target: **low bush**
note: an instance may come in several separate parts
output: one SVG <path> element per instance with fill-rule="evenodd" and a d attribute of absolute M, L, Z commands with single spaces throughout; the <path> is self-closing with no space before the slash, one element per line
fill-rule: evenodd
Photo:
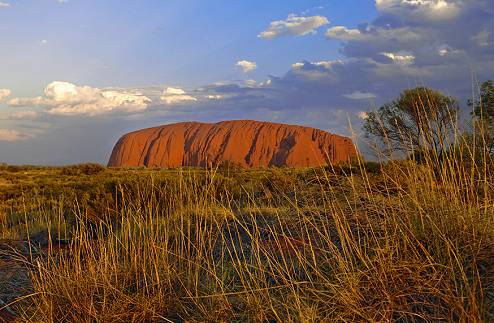
<path fill-rule="evenodd" d="M 70 176 L 91 175 L 95 175 L 105 171 L 105 167 L 99 164 L 89 163 L 85 163 L 87 164 L 82 164 L 63 167 L 61 171 L 61 175 L 64 176 Z"/>

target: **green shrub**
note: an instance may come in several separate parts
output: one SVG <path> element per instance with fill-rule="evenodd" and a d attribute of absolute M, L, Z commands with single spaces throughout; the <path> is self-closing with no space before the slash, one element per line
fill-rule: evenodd
<path fill-rule="evenodd" d="M 105 167 L 99 164 L 91 163 L 88 163 L 84 164 L 74 165 L 63 167 L 61 171 L 61 175 L 65 176 L 94 175 L 98 174 L 102 172 L 106 169 Z"/>

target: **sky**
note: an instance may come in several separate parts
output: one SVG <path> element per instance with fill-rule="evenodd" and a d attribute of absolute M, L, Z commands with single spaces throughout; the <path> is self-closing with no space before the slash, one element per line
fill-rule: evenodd
<path fill-rule="evenodd" d="M 87 162 L 106 163 L 113 146 L 120 136 L 129 131 L 181 121 L 214 122 L 233 119 L 250 119 L 311 126 L 334 133 L 352 136 L 359 143 L 361 125 L 367 112 L 393 99 L 404 89 L 425 84 L 457 98 L 465 108 L 478 82 L 494 78 L 494 7 L 491 0 L 296 0 L 271 1 L 263 0 L 180 0 L 0 0 L 0 162 L 15 164 L 60 165 Z"/>

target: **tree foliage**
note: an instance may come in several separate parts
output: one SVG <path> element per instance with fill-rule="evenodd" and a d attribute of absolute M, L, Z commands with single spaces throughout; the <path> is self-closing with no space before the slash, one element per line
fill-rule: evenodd
<path fill-rule="evenodd" d="M 437 91 L 423 86 L 403 91 L 398 98 L 391 102 L 385 104 L 377 110 L 369 113 L 367 117 L 363 128 L 367 138 L 375 137 L 389 152 L 396 151 L 408 152 L 415 151 L 431 150 L 440 155 L 450 143 L 449 141 L 453 135 L 459 109 L 458 101 Z"/>
<path fill-rule="evenodd" d="M 490 155 L 494 153 L 494 83 L 491 79 L 481 84 L 480 89 L 480 94 L 478 100 L 470 101 L 469 104 L 473 109 L 474 121 L 475 129 L 480 136 L 484 141 L 485 145 Z"/>

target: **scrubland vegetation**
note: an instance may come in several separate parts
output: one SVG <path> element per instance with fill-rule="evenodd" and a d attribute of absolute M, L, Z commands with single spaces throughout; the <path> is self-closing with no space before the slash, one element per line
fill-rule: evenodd
<path fill-rule="evenodd" d="M 84 165 L 65 168 L 47 168 L 3 166 L 0 170 L 0 237 L 3 241 L 0 259 L 14 259 L 24 267 L 25 277 L 14 277 L 0 283 L 12 290 L 10 295 L 0 295 L 21 320 L 51 322 L 95 322 L 266 321 L 295 322 L 370 321 L 427 322 L 432 321 L 473 322 L 494 320 L 494 200 L 493 161 L 485 149 L 485 141 L 455 133 L 451 141 L 440 150 L 428 149 L 412 150 L 411 157 L 371 164 L 359 159 L 347 164 L 310 169 L 275 169 L 245 170 L 230 168 L 161 170 L 155 169 L 108 169 L 95 165 Z"/>
<path fill-rule="evenodd" d="M 3 239 L 31 241 L 24 247 L 32 251 L 15 253 L 27 269 L 31 283 L 18 296 L 29 296 L 12 304 L 12 308 L 27 321 L 137 321 L 351 321 L 478 321 L 494 319 L 494 194 L 489 169 L 448 159 L 440 163 L 392 162 L 382 165 L 364 164 L 301 170 L 163 170 L 104 170 L 88 175 L 63 168 L 3 169 L 1 235 Z"/>

